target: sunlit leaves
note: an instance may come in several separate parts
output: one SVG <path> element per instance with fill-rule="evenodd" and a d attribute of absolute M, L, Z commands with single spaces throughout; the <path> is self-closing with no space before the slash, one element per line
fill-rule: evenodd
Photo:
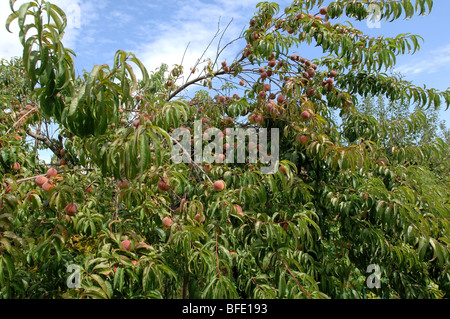
<path fill-rule="evenodd" d="M 391 21 L 401 18 L 402 16 L 406 19 L 412 18 L 416 14 L 423 15 L 429 13 L 431 10 L 433 5 L 432 1 L 426 0 L 416 0 L 414 5 L 412 0 L 405 0 L 403 1 L 381 1 L 375 3 L 376 8 L 379 12 L 382 20 Z M 328 15 L 334 18 L 339 17 L 344 13 L 349 17 L 353 17 L 359 20 L 365 19 L 373 13 L 373 2 L 364 0 L 358 1 L 338 0 L 332 2 L 328 7 Z M 314 1 L 308 1 L 312 3 Z"/>
<path fill-rule="evenodd" d="M 333 23 L 343 15 L 361 21 L 371 16 L 370 1 L 333 1 L 322 18 L 307 16 L 325 3 L 321 0 L 295 1 L 283 11 L 277 3 L 260 2 L 248 29 L 242 32 L 251 54 L 242 58 L 221 87 L 215 87 L 214 77 L 222 75 L 211 62 L 205 69 L 209 77 L 198 80 L 211 90 L 198 91 L 192 100 L 179 97 L 177 78 L 182 65 L 169 74 L 166 64 L 150 75 L 136 55 L 118 49 L 111 65 L 95 65 L 92 70 L 76 77 L 73 65 L 74 52 L 64 47 L 61 40 L 68 20 L 61 8 L 39 0 L 23 5 L 7 18 L 7 29 L 16 20 L 19 24 L 25 74 L 12 72 L 22 65 L 2 65 L 1 104 L 15 122 L 23 104 L 37 97 L 40 103 L 37 116 L 60 124 L 60 140 L 49 138 L 49 144 L 63 147 L 51 164 L 56 167 L 62 153 L 71 156 L 73 163 L 60 166 L 53 190 L 46 192 L 35 185 L 32 175 L 45 173 L 44 164 L 30 165 L 23 155 L 29 146 L 8 134 L 1 138 L 0 157 L 2 172 L 0 199 L 0 293 L 1 297 L 131 298 L 366 298 L 365 282 L 367 265 L 378 264 L 382 267 L 382 290 L 371 290 L 369 297 L 381 296 L 426 298 L 442 296 L 449 282 L 443 269 L 449 262 L 448 179 L 445 173 L 448 144 L 439 138 L 425 143 L 392 143 L 419 132 L 428 122 L 422 109 L 402 118 L 387 121 L 358 111 L 356 104 L 359 95 L 368 98 L 382 95 L 389 100 L 438 109 L 450 103 L 450 93 L 417 87 L 396 77 L 380 73 L 393 67 L 399 54 L 416 53 L 423 39 L 408 33 L 391 38 L 367 36 L 350 23 Z M 271 144 L 280 146 L 280 158 L 274 164 L 275 174 L 261 174 L 262 163 L 172 163 L 171 152 L 175 128 L 193 129 L 194 120 L 205 119 L 204 128 L 218 126 L 224 135 L 226 128 L 280 128 L 282 137 Z M 378 2 L 383 19 L 388 20 L 428 13 L 433 4 L 430 0 Z M 306 64 L 288 56 L 301 45 L 318 45 L 326 56 L 303 57 L 316 65 L 313 77 L 305 75 Z M 264 82 L 286 99 L 272 103 L 277 111 L 269 114 L 265 100 L 255 97 Z M 68 289 L 66 267 L 72 263 L 80 267 L 81 289 Z M 254 63 L 263 66 L 272 58 L 270 78 L 252 80 Z M 237 77 L 252 87 L 240 97 L 219 99 L 236 89 L 233 81 Z M 263 116 L 262 123 L 248 123 L 245 117 L 249 112 Z M 215 180 L 225 180 L 226 188 L 219 192 L 211 187 Z M 65 212 L 66 203 L 80 203 L 76 214 Z M 8 130 L 7 116 L 1 115 L 0 129 Z M 334 85 L 320 87 L 321 81 L 332 76 Z M 12 170 L 14 161 L 20 161 L 22 170 Z M 338 112 L 343 125 L 334 118 L 333 110 Z M 219 91 L 216 99 L 210 96 L 213 89 Z M 170 186 L 166 189 L 157 186 L 161 181 Z M 308 95 L 308 88 L 318 89 Z M 33 118 L 26 123 L 38 124 Z M 300 116 L 307 109 L 309 116 Z"/>
<path fill-rule="evenodd" d="M 382 74 L 369 73 L 364 71 L 365 72 L 350 73 L 339 79 L 340 87 L 348 90 L 352 94 L 359 94 L 363 96 L 376 96 L 380 94 L 384 95 L 389 99 L 393 101 L 399 100 L 418 104 L 426 109 L 432 106 L 436 109 L 440 108 L 441 104 L 446 103 L 446 108 L 449 108 L 449 92 L 439 92 L 434 89 L 425 89 L 410 84 L 395 77 Z"/>

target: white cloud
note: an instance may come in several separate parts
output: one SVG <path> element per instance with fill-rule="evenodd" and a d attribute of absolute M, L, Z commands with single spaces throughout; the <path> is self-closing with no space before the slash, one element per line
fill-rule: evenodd
<path fill-rule="evenodd" d="M 20 43 L 18 36 L 18 28 L 16 24 L 12 25 L 10 29 L 14 33 L 9 33 L 4 26 L 7 18 L 11 12 L 10 8 L 9 1 L 2 1 L 0 4 L 0 38 L 2 39 L 0 43 L 0 58 L 6 58 L 8 59 L 15 56 L 22 56 L 22 46 Z"/>
<path fill-rule="evenodd" d="M 74 49 L 80 34 L 82 27 L 97 17 L 97 10 L 94 10 L 94 6 L 91 1 L 81 0 L 52 0 L 51 3 L 60 7 L 67 14 L 68 25 L 65 30 L 64 39 L 64 45 L 69 48 Z M 11 12 L 8 0 L 2 0 L 0 3 L 0 26 L 0 38 L 2 39 L 0 43 L 0 57 L 8 59 L 15 56 L 22 56 L 22 52 L 23 48 L 19 40 L 19 28 L 16 19 L 11 25 L 10 29 L 13 33 L 9 33 L 4 26 L 7 18 Z M 23 0 L 18 0 L 14 6 L 14 10 L 18 10 L 22 4 L 29 1 Z M 97 2 L 96 6 L 100 5 Z"/>
<path fill-rule="evenodd" d="M 123 49 L 135 53 L 137 57 L 141 59 L 149 71 L 153 71 L 163 63 L 172 66 L 180 63 L 187 46 L 189 46 L 183 61 L 185 71 L 189 72 L 190 68 L 195 64 L 217 31 L 219 26 L 222 31 L 233 18 L 232 23 L 222 39 L 221 46 L 238 37 L 243 29 L 248 26 L 249 20 L 256 10 L 256 4 L 262 0 L 247 0 L 243 1 L 227 0 L 208 1 L 200 0 L 185 1 L 177 0 L 167 0 L 163 3 L 150 1 L 126 2 L 118 6 L 106 0 L 51 0 L 51 2 L 61 7 L 68 16 L 68 25 L 64 38 L 64 46 L 73 49 L 81 56 L 98 59 L 91 63 L 105 63 L 104 59 L 110 60 L 116 49 Z M 12 27 L 12 34 L 0 27 L 0 57 L 8 58 L 22 55 L 22 47 L 18 38 L 19 31 L 16 20 Z M 234 44 L 225 51 L 221 58 L 230 62 L 246 43 L 242 41 Z M 10 12 L 9 1 L 0 0 L 0 20 L 5 21 Z M 119 31 L 128 30 L 133 33 L 128 37 L 117 38 L 116 33 L 109 34 L 108 28 L 112 23 Z M 217 38 L 203 57 L 215 58 L 218 42 Z M 132 10 L 149 11 L 149 18 L 137 21 Z M 15 6 L 16 11 L 23 2 L 30 0 L 18 0 Z M 99 52 L 97 44 L 102 44 L 105 48 L 103 52 Z M 112 48 L 113 44 L 120 42 L 121 47 Z M 283 0 L 281 5 L 289 4 L 290 0 Z M 102 29 L 102 21 L 106 27 Z M 156 12 L 160 13 L 156 15 L 150 14 Z M 138 6 L 132 8 L 133 3 Z"/>
<path fill-rule="evenodd" d="M 256 9 L 255 7 L 259 0 L 239 1 L 230 0 L 212 1 L 206 2 L 198 0 L 192 1 L 166 1 L 167 5 L 176 9 L 168 15 L 170 19 L 162 23 L 158 21 L 150 21 L 143 23 L 139 29 L 140 33 L 148 37 L 141 37 L 147 44 L 141 46 L 134 51 L 149 71 L 153 71 L 163 63 L 167 64 L 170 68 L 175 64 L 180 64 L 187 46 L 189 46 L 184 57 L 183 64 L 186 77 L 219 29 L 223 31 L 229 22 L 233 21 L 226 31 L 220 44 L 221 47 L 238 37 L 246 26 Z M 246 44 L 242 41 L 232 45 L 221 56 L 219 62 L 223 60 L 231 61 Z M 215 59 L 218 47 L 219 36 L 205 53 L 203 60 L 207 58 Z"/>
<path fill-rule="evenodd" d="M 395 70 L 406 76 L 416 76 L 426 74 L 432 74 L 441 72 L 446 69 L 450 69 L 450 44 L 438 48 L 427 53 L 425 58 L 422 56 L 426 55 L 422 53 L 421 57 L 418 55 L 414 58 L 410 60 L 411 62 L 399 66 L 395 68 Z"/>

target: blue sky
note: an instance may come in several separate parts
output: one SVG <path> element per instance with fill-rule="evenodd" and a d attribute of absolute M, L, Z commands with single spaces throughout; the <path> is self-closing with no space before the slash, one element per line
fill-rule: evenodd
<path fill-rule="evenodd" d="M 189 69 L 201 55 L 219 27 L 222 29 L 233 19 L 222 41 L 223 44 L 239 36 L 256 10 L 257 0 L 217 0 L 213 1 L 199 0 L 186 1 L 176 0 L 153 1 L 147 0 L 53 0 L 52 2 L 62 7 L 69 16 L 69 25 L 65 38 L 65 45 L 76 52 L 75 68 L 79 73 L 84 69 L 91 70 L 94 64 L 112 63 L 112 59 L 117 49 L 134 52 L 143 62 L 150 72 L 163 63 L 171 65 L 180 63 L 187 45 L 189 44 L 184 60 L 185 70 Z M 450 31 L 444 26 L 449 24 L 450 0 L 434 0 L 434 6 L 430 15 L 424 17 L 416 16 L 411 20 L 398 20 L 392 23 L 382 22 L 380 28 L 368 28 L 366 21 L 353 24 L 367 34 L 375 36 L 382 35 L 389 37 L 404 33 L 420 34 L 425 40 L 420 51 L 413 55 L 398 56 L 396 69 L 415 85 L 431 87 L 442 90 L 450 88 Z M 0 58 L 8 58 L 21 55 L 22 49 L 18 39 L 18 28 L 14 25 L 12 34 L 7 33 L 4 27 L 0 28 Z M 244 42 L 236 42 L 223 54 L 223 59 L 231 60 L 242 48 Z M 310 59 L 316 57 L 317 49 L 302 45 L 297 52 Z M 4 22 L 10 11 L 8 0 L 0 0 L 0 19 Z M 217 46 L 216 41 L 205 56 L 214 59 Z M 440 113 L 450 127 L 450 110 Z M 290 1 L 282 0 L 278 2 L 283 9 Z M 15 8 L 25 1 L 18 0 Z"/>

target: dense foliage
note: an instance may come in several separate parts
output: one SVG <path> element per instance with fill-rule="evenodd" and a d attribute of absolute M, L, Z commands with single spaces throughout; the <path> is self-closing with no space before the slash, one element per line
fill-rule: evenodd
<path fill-rule="evenodd" d="M 371 37 L 347 24 L 333 22 L 343 16 L 359 21 L 369 18 L 368 0 L 337 0 L 319 10 L 323 0 L 295 1 L 282 11 L 276 3 L 261 2 L 241 40 L 246 42 L 236 60 L 222 63 L 219 55 L 205 65 L 194 65 L 188 80 L 182 65 L 148 72 L 135 55 L 118 50 L 113 65 L 96 65 L 90 73 L 75 74 L 73 59 L 75 53 L 62 44 L 67 19 L 63 10 L 44 0 L 35 0 L 14 8 L 15 0 L 10 0 L 12 12 L 5 23 L 7 27 L 18 21 L 24 56 L 0 64 L 0 297 L 9 298 L 447 298 L 450 289 L 449 258 L 450 233 L 449 144 L 436 136 L 419 141 L 408 138 L 420 133 L 426 122 L 425 109 L 449 107 L 450 93 L 418 87 L 386 73 L 395 63 L 396 55 L 418 51 L 420 37 L 405 33 L 393 38 Z M 202 120 L 203 128 L 210 127 L 225 128 L 279 128 L 280 167 L 275 174 L 260 174 L 261 163 L 175 163 L 171 160 L 172 130 L 181 126 L 194 130 L 194 120 Z M 415 111 L 393 120 L 378 119 L 357 107 L 359 97 L 382 97 L 394 105 L 418 105 Z M 432 0 L 384 1 L 379 2 L 383 21 L 429 13 L 432 8 Z M 368 265 L 379 265 L 381 288 L 367 287 Z M 308 45 L 319 45 L 323 50 L 323 57 L 301 57 L 294 51 Z M 81 287 L 68 288 L 68 265 L 79 266 Z M 191 99 L 178 97 L 186 88 L 199 83 L 205 86 Z M 54 153 L 51 166 L 36 159 L 39 149 Z M 217 179 L 226 182 L 223 191 L 213 188 Z M 50 134 L 51 127 L 57 127 L 56 134 Z"/>

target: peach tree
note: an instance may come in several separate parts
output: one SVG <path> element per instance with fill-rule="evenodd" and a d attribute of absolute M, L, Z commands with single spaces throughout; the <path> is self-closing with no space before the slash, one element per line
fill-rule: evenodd
<path fill-rule="evenodd" d="M 334 0 L 326 7 L 323 0 L 294 1 L 283 10 L 277 3 L 261 2 L 243 34 L 237 40 L 244 45 L 234 61 L 223 61 L 220 55 L 194 66 L 188 74 L 182 65 L 164 66 L 150 73 L 134 54 L 120 50 L 115 53 L 113 65 L 95 65 L 90 73 L 75 74 L 74 53 L 61 42 L 68 22 L 64 11 L 47 1 L 35 0 L 15 8 L 15 0 L 10 0 L 11 12 L 5 26 L 17 21 L 23 50 L 22 58 L 1 62 L 0 105 L 0 297 L 6 298 L 438 298 L 449 296 L 449 213 L 448 144 L 437 138 L 425 144 L 385 145 L 379 141 L 389 136 L 401 137 L 420 131 L 425 119 L 422 109 L 449 107 L 450 91 L 421 88 L 387 73 L 395 64 L 397 55 L 418 51 L 421 37 L 404 33 L 393 38 L 373 37 L 340 20 L 344 17 L 356 21 L 366 21 L 372 14 L 369 0 Z M 248 152 L 254 148 L 266 153 L 279 146 L 279 161 L 274 174 L 261 174 L 263 163 L 199 162 L 191 155 L 188 162 L 174 163 L 171 150 L 178 141 L 171 134 L 180 126 L 192 131 L 197 120 L 204 128 L 218 128 L 220 137 L 227 142 L 227 128 L 279 129 L 279 140 L 272 140 L 267 149 L 248 143 Z M 397 121 L 378 121 L 372 116 L 362 114 L 355 106 L 360 98 L 382 95 L 386 100 L 419 105 L 416 112 Z M 433 0 L 385 1 L 377 3 L 383 22 L 425 14 L 432 10 Z M 310 45 L 321 47 L 323 56 L 309 57 L 297 52 Z M 54 154 L 49 164 L 36 159 L 43 149 Z M 197 83 L 205 86 L 187 98 L 180 95 Z M 76 278 L 69 271 L 76 268 Z"/>

